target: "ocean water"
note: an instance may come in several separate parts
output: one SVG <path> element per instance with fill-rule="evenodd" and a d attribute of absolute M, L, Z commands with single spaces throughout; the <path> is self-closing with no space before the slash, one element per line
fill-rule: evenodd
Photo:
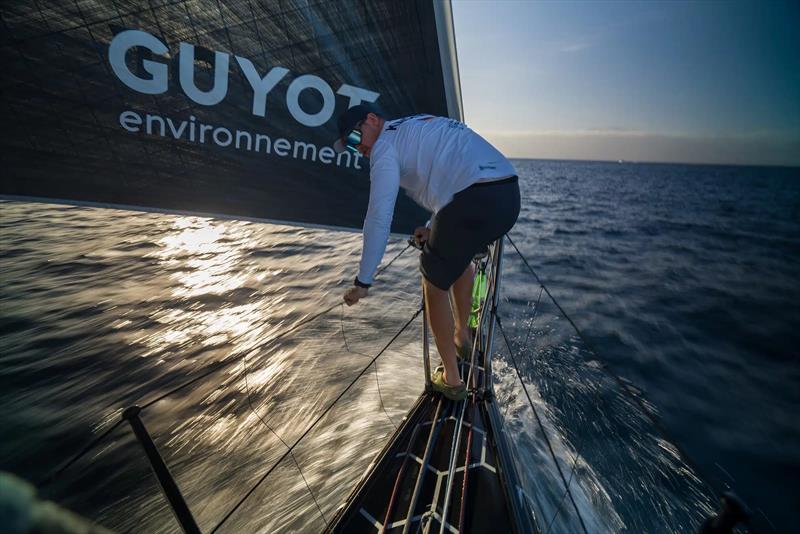
<path fill-rule="evenodd" d="M 272 472 L 222 526 L 226 532 L 319 531 L 332 516 L 421 390 L 420 319 L 416 320 L 284 460 L 276 462 L 415 312 L 420 300 L 416 254 L 398 238 L 389 245 L 387 260 L 402 252 L 364 301 L 351 308 L 337 306 L 356 269 L 361 238 L 356 234 L 247 222 L 36 203 L 2 202 L 0 214 L 0 468 L 38 483 L 103 432 L 111 431 L 92 452 L 39 489 L 42 494 L 115 530 L 149 532 L 179 531 L 127 426 L 114 427 L 124 406 L 148 405 L 141 416 L 174 474 L 202 530 L 211 530 L 274 464 Z M 691 532 L 715 504 L 709 486 L 733 488 L 751 507 L 758 532 L 791 532 L 799 522 L 800 425 L 800 169 L 521 160 L 514 161 L 521 179 L 524 209 L 511 235 L 561 310 L 507 243 L 501 316 L 510 347 L 496 338 L 496 388 L 528 496 L 544 532 L 576 532 L 582 522 L 590 532 Z M 549 440 L 569 482 L 574 505 L 567 498 L 544 440 Z M 532 400 L 533 410 L 514 370 L 515 361 Z M 162 399 L 164 394 L 195 377 L 197 381 Z M 329 307 L 330 313 L 303 322 Z M 564 311 L 583 334 L 576 334 Z"/>

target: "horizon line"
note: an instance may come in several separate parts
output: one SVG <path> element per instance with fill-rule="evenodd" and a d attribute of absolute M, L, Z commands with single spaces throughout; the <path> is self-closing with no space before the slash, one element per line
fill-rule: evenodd
<path fill-rule="evenodd" d="M 590 163 L 638 164 L 671 165 L 704 166 L 729 167 L 781 168 L 792 169 L 800 169 L 800 165 L 772 164 L 751 163 L 745 164 L 734 163 L 694 162 L 670 161 L 644 160 L 606 159 L 561 158 L 547 157 L 531 157 L 505 156 L 510 160 L 539 161 L 585 162 Z"/>

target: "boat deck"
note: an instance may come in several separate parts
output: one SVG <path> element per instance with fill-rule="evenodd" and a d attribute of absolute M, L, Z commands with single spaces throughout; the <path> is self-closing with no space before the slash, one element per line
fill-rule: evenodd
<path fill-rule="evenodd" d="M 487 274 L 488 294 L 481 304 L 481 311 L 473 333 L 475 341 L 470 359 L 460 362 L 460 371 L 469 389 L 467 399 L 455 403 L 431 391 L 429 384 L 400 426 L 337 514 L 328 531 L 347 533 L 399 533 L 538 532 L 529 502 L 521 488 L 492 389 L 492 341 L 499 295 L 498 291 L 502 262 L 502 240 L 498 240 L 484 255 L 475 256 L 478 272 Z M 427 318 L 423 316 L 423 352 L 426 376 L 429 372 L 429 344 Z"/>
<path fill-rule="evenodd" d="M 339 512 L 330 531 L 353 533 L 383 532 L 388 533 L 419 532 L 519 532 L 520 519 L 514 520 L 515 502 L 520 494 L 509 469 L 504 470 L 501 458 L 508 456 L 494 434 L 492 421 L 500 420 L 491 411 L 496 409 L 490 390 L 483 387 L 484 371 L 478 367 L 472 391 L 465 401 L 452 402 L 434 393 L 423 393 L 393 437 Z M 462 374 L 470 366 L 462 363 Z"/>

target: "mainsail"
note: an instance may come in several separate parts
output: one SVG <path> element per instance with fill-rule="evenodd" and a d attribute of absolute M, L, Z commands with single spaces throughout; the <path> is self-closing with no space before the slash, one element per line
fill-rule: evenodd
<path fill-rule="evenodd" d="M 251 218 L 306 225 L 359 229 L 363 220 L 369 192 L 368 163 L 358 155 L 333 152 L 336 118 L 346 108 L 368 101 L 389 117 L 423 113 L 463 118 L 450 5 L 446 0 L 294 0 L 256 1 L 168 0 L 161 2 L 104 2 L 89 0 L 59 3 L 12 1 L 0 6 L 3 67 L 0 103 L 0 196 L 5 197 Z M 476 263 L 489 270 L 490 294 L 483 304 L 471 360 L 462 364 L 471 384 L 471 399 L 461 404 L 446 403 L 427 388 L 402 426 L 328 527 L 332 531 L 483 531 L 493 529 L 530 533 L 538 529 L 529 500 L 519 482 L 492 390 L 492 342 L 497 315 L 502 257 L 502 239 L 490 248 L 491 261 Z M 159 475 L 157 451 L 152 443 L 145 448 L 179 521 L 188 533 L 199 530 L 163 464 Z M 406 197 L 398 198 L 391 230 L 406 234 L 428 216 Z M 123 423 L 119 421 L 55 472 L 63 472 Z M 143 426 L 137 428 L 138 406 L 123 415 L 143 442 L 149 439 Z M 232 359 L 212 365 L 207 374 L 235 363 Z M 429 372 L 427 330 L 423 340 L 426 368 Z M 296 442 L 295 446 L 337 401 L 341 394 Z M 247 497 L 249 493 L 217 525 L 218 529 Z M 728 525 L 722 512 L 713 521 Z M 573 500 L 583 531 L 588 531 Z"/>
<path fill-rule="evenodd" d="M 336 154 L 330 147 L 336 135 L 336 119 L 343 110 L 362 102 L 373 103 L 390 118 L 422 112 L 462 118 L 449 2 L 286 0 L 272 2 L 183 0 L 162 3 L 144 2 L 8 3 L 2 8 L 3 44 L 0 53 L 5 70 L 2 83 L 2 177 L 0 195 L 257 218 L 275 221 L 360 229 L 368 200 L 368 162 L 356 154 Z M 408 232 L 427 216 L 405 196 L 398 200 L 392 231 Z"/>

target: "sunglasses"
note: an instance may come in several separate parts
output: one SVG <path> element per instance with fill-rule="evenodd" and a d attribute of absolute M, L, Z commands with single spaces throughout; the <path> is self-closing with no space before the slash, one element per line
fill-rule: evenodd
<path fill-rule="evenodd" d="M 357 146 L 361 144 L 362 138 L 362 133 L 360 129 L 362 123 L 360 121 L 347 135 L 345 138 L 345 145 L 346 149 L 354 153 L 359 153 Z"/>

